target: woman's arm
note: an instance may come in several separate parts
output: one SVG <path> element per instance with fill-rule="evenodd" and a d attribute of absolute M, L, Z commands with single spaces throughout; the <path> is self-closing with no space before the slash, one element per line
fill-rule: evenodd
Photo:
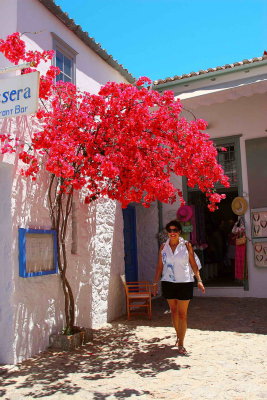
<path fill-rule="evenodd" d="M 164 246 L 164 244 L 163 243 L 160 247 L 158 258 L 157 268 L 156 269 L 153 285 L 153 290 L 154 296 L 158 291 L 158 283 L 161 277 L 163 268 L 162 258 L 162 254 L 161 253 Z"/>
<path fill-rule="evenodd" d="M 191 243 L 187 242 L 186 244 L 189 255 L 189 261 L 192 269 L 197 280 L 199 290 L 200 288 L 202 292 L 205 293 L 205 288 L 202 281 L 200 274 L 194 255 L 194 251 L 192 247 Z"/>

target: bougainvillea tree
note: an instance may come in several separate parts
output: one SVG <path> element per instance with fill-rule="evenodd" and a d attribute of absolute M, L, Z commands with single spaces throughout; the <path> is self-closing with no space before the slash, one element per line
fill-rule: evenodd
<path fill-rule="evenodd" d="M 97 95 L 80 91 L 73 83 L 55 82 L 54 78 L 58 72 L 55 67 L 50 67 L 45 76 L 41 76 L 40 91 L 40 106 L 35 118 L 39 121 L 29 146 L 23 146 L 11 135 L 1 134 L 2 153 L 18 151 L 18 156 L 27 165 L 23 174 L 35 180 L 41 164 L 50 175 L 50 183 L 48 189 L 48 196 L 52 226 L 58 233 L 58 264 L 62 280 L 65 297 L 66 325 L 71 331 L 74 324 L 74 300 L 70 285 L 65 274 L 68 262 L 65 242 L 74 191 L 84 191 L 86 204 L 104 196 L 119 201 L 124 208 L 131 202 L 138 202 L 147 207 L 156 200 L 163 202 L 174 202 L 178 197 L 183 202 L 181 191 L 170 182 L 172 174 L 185 176 L 190 187 L 198 186 L 207 196 L 210 210 L 215 210 L 217 205 L 224 196 L 215 192 L 215 184 L 219 182 L 227 187 L 228 180 L 217 160 L 217 151 L 205 130 L 206 122 L 202 120 L 188 121 L 180 116 L 182 105 L 179 100 L 175 100 L 173 92 L 167 91 L 161 94 L 150 89 L 151 80 L 142 76 L 135 84 L 109 82 L 101 88 Z M 16 64 L 23 61 L 30 61 L 36 69 L 40 62 L 50 60 L 53 56 L 52 52 L 26 51 L 25 44 L 17 32 L 4 40 L 0 40 L 0 51 L 11 61 Z M 22 73 L 30 73 L 34 70 L 29 68 Z"/>

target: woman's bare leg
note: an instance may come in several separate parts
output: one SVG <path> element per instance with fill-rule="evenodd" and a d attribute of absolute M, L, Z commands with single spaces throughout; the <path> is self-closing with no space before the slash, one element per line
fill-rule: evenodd
<path fill-rule="evenodd" d="M 178 306 L 178 300 L 176 299 L 167 299 L 167 301 L 169 305 L 171 313 L 173 327 L 175 328 L 176 333 L 177 337 L 177 341 L 179 341 L 179 323 Z"/>
<path fill-rule="evenodd" d="M 186 333 L 187 327 L 187 315 L 188 307 L 190 300 L 177 300 L 178 312 L 177 310 L 178 316 L 178 335 L 177 335 L 179 339 L 178 346 L 184 346 L 184 338 Z"/>

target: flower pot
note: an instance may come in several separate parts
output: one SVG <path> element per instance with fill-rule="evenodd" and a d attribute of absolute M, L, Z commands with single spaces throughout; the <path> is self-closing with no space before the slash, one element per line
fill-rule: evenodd
<path fill-rule="evenodd" d="M 80 328 L 80 330 L 79 331 L 75 333 L 70 335 L 62 334 L 54 334 L 50 335 L 49 340 L 49 347 L 51 348 L 70 351 L 77 348 L 92 340 L 92 330 L 88 328 Z"/>

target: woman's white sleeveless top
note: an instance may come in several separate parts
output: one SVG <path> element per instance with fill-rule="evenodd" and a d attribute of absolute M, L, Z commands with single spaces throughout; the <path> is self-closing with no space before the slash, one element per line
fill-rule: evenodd
<path fill-rule="evenodd" d="M 162 276 L 161 280 L 164 281 L 180 283 L 183 282 L 194 282 L 194 274 L 189 261 L 189 254 L 184 239 L 180 237 L 179 242 L 174 252 L 174 254 L 169 244 L 169 238 L 162 249 L 162 255 L 163 269 Z"/>

